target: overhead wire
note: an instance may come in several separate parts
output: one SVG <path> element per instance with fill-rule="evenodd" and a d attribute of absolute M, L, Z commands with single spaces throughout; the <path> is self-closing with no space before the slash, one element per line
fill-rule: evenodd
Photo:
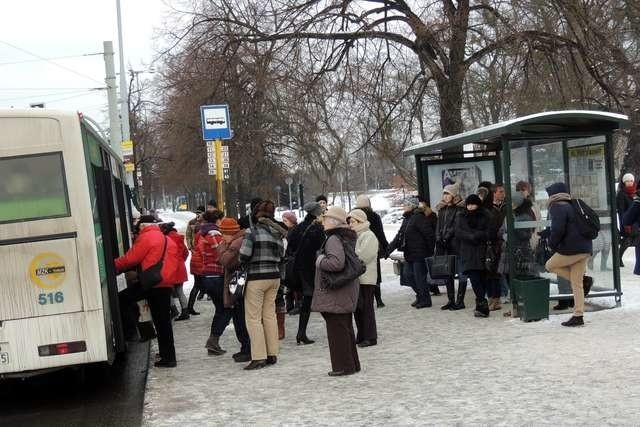
<path fill-rule="evenodd" d="M 3 40 L 0 40 L 0 43 L 4 44 L 22 52 L 32 56 L 56 66 L 74 74 L 101 84 L 103 83 L 89 76 L 84 74 L 65 66 L 56 63 L 51 60 L 34 53 L 28 51 Z"/>
<path fill-rule="evenodd" d="M 11 101 L 29 99 L 33 99 L 34 97 L 41 98 L 45 97 L 65 95 L 78 94 L 87 94 L 92 93 L 97 91 L 95 90 L 89 90 L 84 89 L 80 90 L 43 94 L 32 95 L 26 96 L 14 97 L 4 98 L 0 99 L 0 101 Z"/>
<path fill-rule="evenodd" d="M 37 62 L 45 60 L 47 61 L 63 59 L 77 58 L 91 56 L 104 55 L 100 52 L 98 53 L 93 53 L 76 55 L 72 55 L 56 57 L 47 58 L 39 59 L 41 58 L 27 60 L 8 62 L 0 62 L 0 66 L 11 65 L 15 65 L 34 62 Z"/>

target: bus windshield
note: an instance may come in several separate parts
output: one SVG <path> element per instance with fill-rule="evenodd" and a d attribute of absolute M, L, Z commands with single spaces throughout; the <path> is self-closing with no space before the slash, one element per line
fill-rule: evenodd
<path fill-rule="evenodd" d="M 63 164 L 62 154 L 60 152 L 5 158 L 0 158 L 0 223 L 15 222 L 49 218 L 70 216 L 69 204 Z"/>

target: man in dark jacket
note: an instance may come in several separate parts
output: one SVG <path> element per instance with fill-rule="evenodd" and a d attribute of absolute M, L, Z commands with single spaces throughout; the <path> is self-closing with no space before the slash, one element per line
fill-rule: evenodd
<path fill-rule="evenodd" d="M 311 344 L 315 342 L 306 336 L 307 325 L 310 317 L 312 299 L 314 288 L 316 252 L 321 248 L 325 238 L 324 230 L 318 219 L 322 214 L 321 205 L 317 202 L 309 202 L 303 206 L 307 214 L 303 221 L 290 231 L 288 237 L 287 256 L 288 262 L 293 262 L 293 268 L 287 271 L 295 276 L 286 279 L 288 284 L 294 286 L 294 290 L 301 289 L 303 297 L 300 309 L 299 325 L 296 340 L 298 344 Z"/>
<path fill-rule="evenodd" d="M 397 249 L 404 253 L 403 276 L 414 290 L 416 294 L 416 301 L 411 305 L 417 308 L 431 307 L 432 303 L 427 284 L 427 269 L 425 259 L 433 255 L 435 244 L 435 225 L 432 218 L 425 215 L 418 207 L 418 198 L 405 199 L 404 206 L 405 211 L 403 223 L 398 233 L 389 246 L 387 253 Z"/>
<path fill-rule="evenodd" d="M 564 183 L 559 182 L 553 184 L 546 188 L 549 198 L 549 214 L 551 221 L 549 241 L 549 246 L 555 253 L 547 262 L 545 266 L 547 270 L 570 281 L 574 297 L 574 315 L 567 321 L 561 324 L 570 327 L 583 325 L 584 298 L 588 293 L 593 282 L 592 278 L 584 275 L 586 268 L 587 262 L 592 252 L 592 241 L 581 234 L 576 221 L 576 213 L 571 203 L 571 197 Z"/>
<path fill-rule="evenodd" d="M 379 246 L 379 250 L 377 264 L 377 279 L 375 293 L 376 302 L 379 309 L 385 306 L 381 298 L 381 271 L 380 258 L 383 258 L 389 245 L 385 235 L 381 219 L 379 215 L 372 209 L 370 199 L 365 195 L 361 195 L 357 197 L 356 208 L 364 211 L 367 216 L 367 220 L 370 224 L 370 229 L 374 234 L 378 240 Z"/>

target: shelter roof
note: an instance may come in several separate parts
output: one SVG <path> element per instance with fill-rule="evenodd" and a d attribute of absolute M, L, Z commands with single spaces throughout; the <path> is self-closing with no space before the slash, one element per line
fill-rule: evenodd
<path fill-rule="evenodd" d="M 627 128 L 631 125 L 627 116 L 615 113 L 583 110 L 568 110 L 564 111 L 554 111 L 539 113 L 501 122 L 462 133 L 411 146 L 403 151 L 404 155 L 429 154 L 473 143 L 488 144 L 500 141 L 503 136 L 518 138 L 526 137 L 537 138 L 552 136 L 558 136 L 564 133 L 570 133 L 574 134 L 581 133 L 589 134 L 606 133 L 622 128 Z"/>

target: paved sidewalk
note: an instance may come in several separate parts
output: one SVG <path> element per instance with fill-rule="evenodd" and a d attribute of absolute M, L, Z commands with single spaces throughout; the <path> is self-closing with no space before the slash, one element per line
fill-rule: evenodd
<path fill-rule="evenodd" d="M 629 274 L 633 264 L 631 260 L 624 274 L 625 307 L 586 314 L 586 327 L 569 329 L 560 325 L 570 314 L 554 316 L 548 321 L 525 323 L 494 311 L 489 319 L 475 319 L 472 314 L 472 295 L 467 295 L 468 309 L 455 312 L 439 310 L 446 297 L 434 297 L 434 308 L 417 310 L 408 306 L 413 299 L 409 289 L 398 286 L 389 262 L 385 264 L 383 294 L 387 307 L 376 311 L 379 335 L 378 346 L 359 350 L 363 371 L 350 377 L 332 378 L 327 376 L 330 366 L 324 323 L 319 313 L 312 314 L 308 335 L 318 342 L 307 346 L 295 346 L 297 317 L 287 316 L 287 336 L 283 341 L 278 364 L 258 371 L 245 371 L 230 358 L 238 348 L 231 324 L 220 343 L 228 351 L 224 356 L 210 357 L 204 348 L 212 315 L 212 303 L 204 300 L 196 305 L 202 315 L 175 324 L 178 369 L 150 369 L 145 401 L 144 426 L 246 425 L 259 426 L 284 425 L 575 425 L 632 425 L 640 422 L 640 314 L 638 280 Z"/>

